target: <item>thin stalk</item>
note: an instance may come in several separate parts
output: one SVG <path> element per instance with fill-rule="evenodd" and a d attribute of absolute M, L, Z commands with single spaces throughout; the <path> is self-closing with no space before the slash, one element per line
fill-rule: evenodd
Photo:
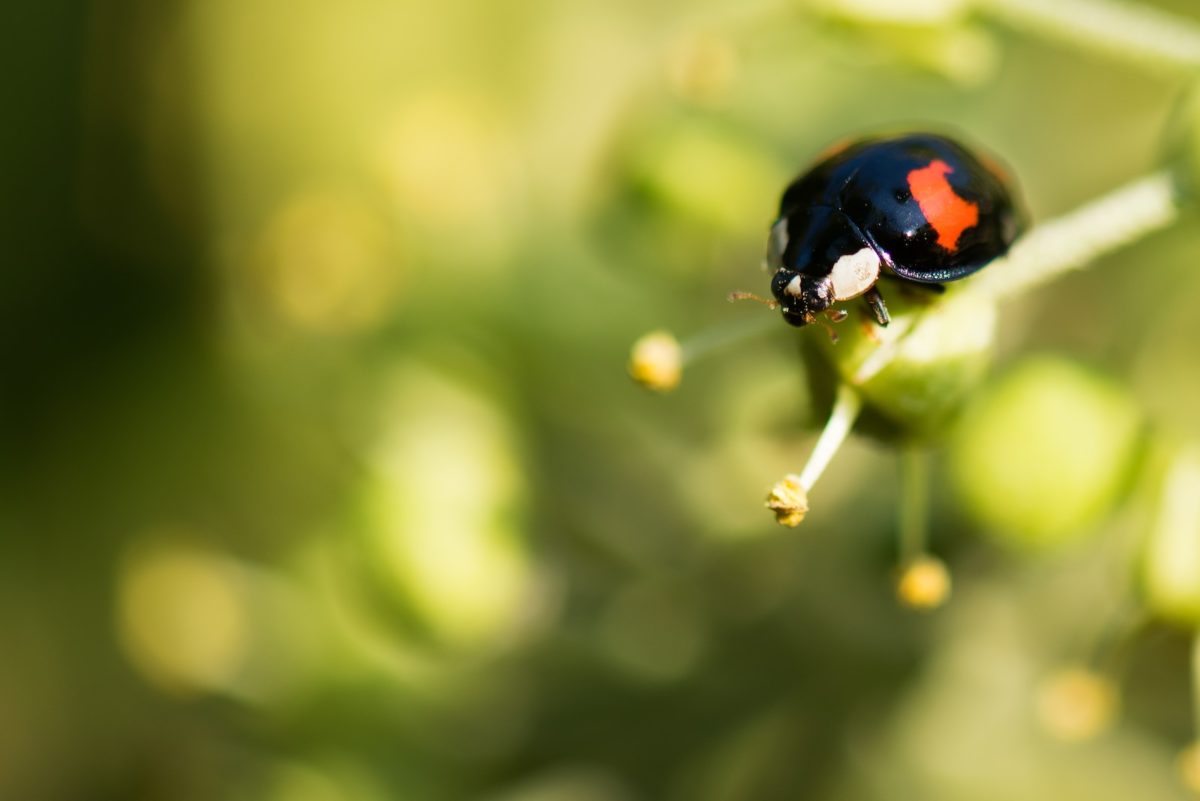
<path fill-rule="evenodd" d="M 1006 257 L 988 266 L 963 287 L 963 293 L 982 293 L 996 300 L 1009 298 L 1052 280 L 1071 270 L 1084 266 L 1098 257 L 1172 224 L 1180 216 L 1174 181 L 1170 172 L 1163 170 L 1131 182 L 1067 214 L 1038 226 L 1021 238 Z"/>
<path fill-rule="evenodd" d="M 714 352 L 735 344 L 779 330 L 778 314 L 760 314 L 735 323 L 694 335 L 681 342 L 682 361 L 685 366 Z"/>
<path fill-rule="evenodd" d="M 1193 718 L 1194 730 L 1198 739 L 1200 739 L 1200 630 L 1196 630 L 1193 639 L 1191 658 L 1191 671 Z"/>
<path fill-rule="evenodd" d="M 840 384 L 830 417 L 799 477 L 799 483 L 807 493 L 811 490 L 847 437 L 862 407 L 862 401 L 856 390 L 846 384 Z"/>
<path fill-rule="evenodd" d="M 905 317 L 891 323 L 889 337 L 865 359 L 854 375 L 853 382 L 857 385 L 862 385 L 873 377 L 890 363 L 895 357 L 913 325 L 915 317 Z"/>
<path fill-rule="evenodd" d="M 1164 169 L 1133 181 L 1067 214 L 1039 225 L 1019 239 L 1007 256 L 996 261 L 948 293 L 941 305 L 984 300 L 994 302 L 1013 297 L 1056 279 L 1066 272 L 1083 267 L 1098 257 L 1167 227 L 1177 220 L 1180 212 L 1173 176 Z M 861 384 L 886 368 L 930 316 L 922 314 L 914 317 L 908 329 L 897 331 L 864 361 L 854 377 L 855 383 Z"/>
<path fill-rule="evenodd" d="M 979 10 L 1013 27 L 1069 42 L 1076 45 L 1148 64 L 1190 69 L 1200 66 L 1200 25 L 1187 18 L 1141 4 L 1119 0 L 978 0 Z"/>
<path fill-rule="evenodd" d="M 930 471 L 929 456 L 926 450 L 918 446 L 908 445 L 901 450 L 899 545 L 900 565 L 908 565 L 928 551 L 929 514 L 929 477 Z"/>

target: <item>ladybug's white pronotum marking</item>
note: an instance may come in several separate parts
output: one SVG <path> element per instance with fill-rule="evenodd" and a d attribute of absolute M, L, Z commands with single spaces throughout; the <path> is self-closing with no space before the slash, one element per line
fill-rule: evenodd
<path fill-rule="evenodd" d="M 880 275 L 880 259 L 872 247 L 865 247 L 855 253 L 843 256 L 834 263 L 830 273 L 834 299 L 838 301 L 848 300 L 863 294 L 874 285 Z"/>

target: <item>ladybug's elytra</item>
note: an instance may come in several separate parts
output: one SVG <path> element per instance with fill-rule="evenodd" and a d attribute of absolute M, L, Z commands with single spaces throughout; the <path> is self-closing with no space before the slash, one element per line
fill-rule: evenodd
<path fill-rule="evenodd" d="M 775 271 L 771 288 L 786 321 L 798 327 L 812 322 L 833 303 L 863 296 L 881 327 L 890 319 L 876 283 L 882 278 L 913 282 L 941 292 L 943 283 L 966 277 L 1005 253 L 1023 227 L 1004 176 L 992 162 L 981 160 L 953 140 L 934 134 L 923 133 L 858 141 L 832 149 L 814 167 L 789 185 L 781 198 L 779 217 L 770 231 L 767 266 Z"/>

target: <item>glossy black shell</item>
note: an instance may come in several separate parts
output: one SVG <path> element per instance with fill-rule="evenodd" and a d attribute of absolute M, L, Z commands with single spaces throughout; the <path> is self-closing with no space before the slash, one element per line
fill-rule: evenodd
<path fill-rule="evenodd" d="M 924 133 L 860 141 L 838 149 L 790 184 L 782 196 L 779 212 L 787 242 L 774 241 L 771 268 L 818 278 L 827 276 L 837 259 L 869 245 L 876 251 L 886 270 L 910 281 L 933 284 L 956 280 L 973 273 L 1006 252 L 1023 226 L 1009 189 L 995 164 L 986 164 L 956 142 L 940 135 Z M 924 213 L 910 188 L 910 175 L 940 161 L 948 168 L 944 178 L 956 196 L 977 209 L 977 221 L 953 238 L 952 249 Z"/>

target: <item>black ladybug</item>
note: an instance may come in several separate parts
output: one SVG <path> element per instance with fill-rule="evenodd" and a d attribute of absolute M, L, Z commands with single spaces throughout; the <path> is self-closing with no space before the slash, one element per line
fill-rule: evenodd
<path fill-rule="evenodd" d="M 812 169 L 789 184 L 781 199 L 779 217 L 770 231 L 767 266 L 775 271 L 771 288 L 786 321 L 798 327 L 809 323 L 834 303 L 863 295 L 880 325 L 887 326 L 889 315 L 876 284 L 881 277 L 913 282 L 941 291 L 943 283 L 965 277 L 1007 252 L 1022 226 L 1004 175 L 994 163 L 981 159 L 947 137 L 926 133 L 858 141 L 830 149 Z"/>

